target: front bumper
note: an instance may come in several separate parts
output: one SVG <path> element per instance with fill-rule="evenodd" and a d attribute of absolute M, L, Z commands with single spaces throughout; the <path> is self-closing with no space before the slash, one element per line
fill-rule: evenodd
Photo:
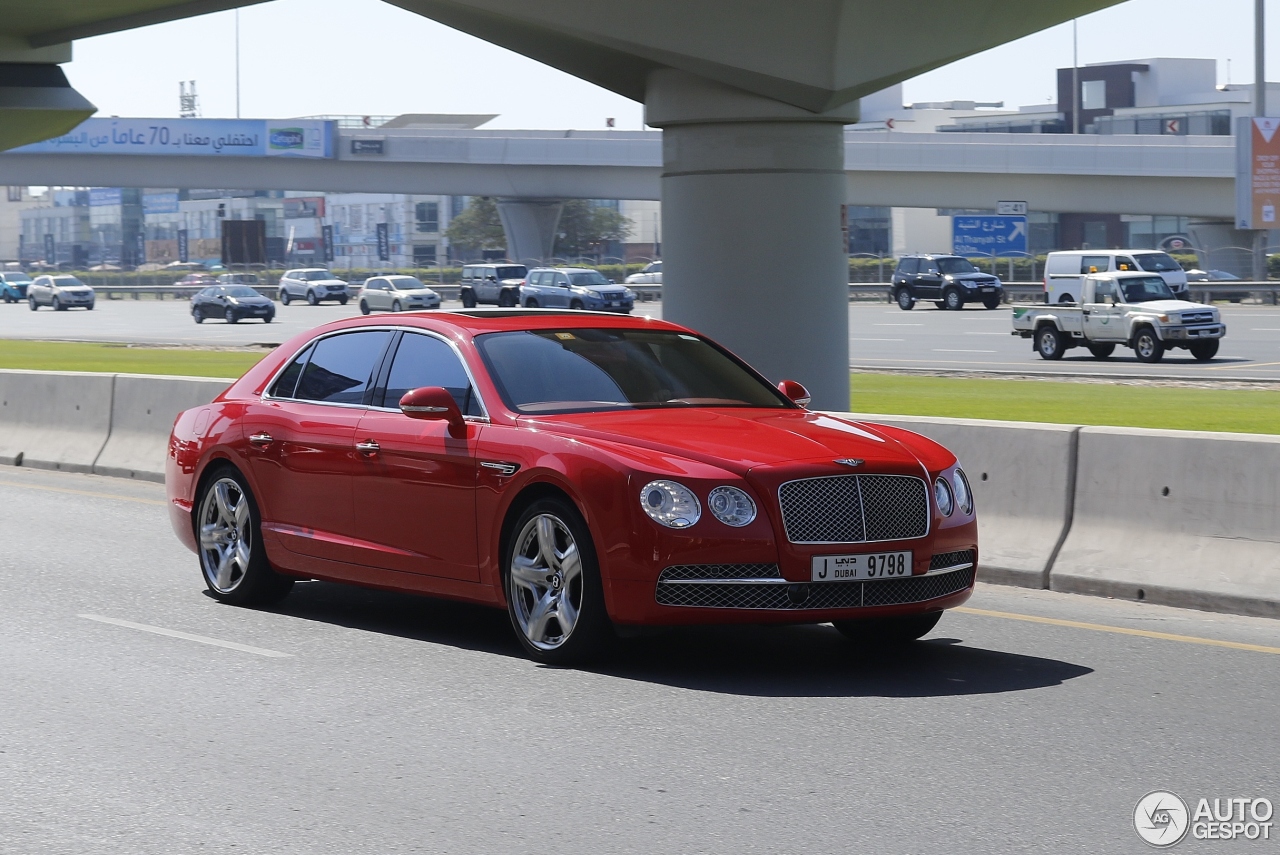
<path fill-rule="evenodd" d="M 1225 336 L 1226 332 L 1225 323 L 1188 326 L 1161 326 L 1160 331 L 1161 338 L 1166 341 L 1178 342 L 1185 341 L 1194 341 L 1208 339 L 1219 339 Z"/>

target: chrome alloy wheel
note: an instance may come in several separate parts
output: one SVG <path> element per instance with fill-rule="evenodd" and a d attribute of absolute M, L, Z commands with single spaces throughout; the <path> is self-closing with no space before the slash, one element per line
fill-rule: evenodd
<path fill-rule="evenodd" d="M 230 594 L 240 585 L 249 569 L 252 550 L 252 525 L 249 500 L 235 480 L 224 477 L 219 479 L 206 491 L 199 513 L 200 526 L 199 533 L 201 567 L 208 583 L 217 593 Z"/>
<path fill-rule="evenodd" d="M 517 624 L 530 644 L 539 650 L 550 651 L 558 649 L 566 643 L 577 624 L 583 603 L 583 576 L 582 559 L 572 533 L 564 521 L 552 514 L 539 514 L 528 521 L 518 535 L 510 569 L 510 595 Z"/>

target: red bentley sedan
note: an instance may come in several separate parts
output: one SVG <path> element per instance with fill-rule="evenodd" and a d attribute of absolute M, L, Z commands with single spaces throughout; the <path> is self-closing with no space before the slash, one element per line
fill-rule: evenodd
<path fill-rule="evenodd" d="M 178 415 L 165 471 L 171 521 L 180 539 L 197 554 L 206 585 L 214 597 L 229 604 L 265 604 L 285 596 L 296 579 L 320 579 L 427 594 L 507 608 L 518 639 L 533 659 L 563 664 L 599 657 L 622 627 L 699 623 L 830 623 L 853 639 L 873 643 L 915 640 L 933 629 L 944 609 L 962 604 L 971 594 L 977 565 L 977 530 L 971 489 L 953 454 L 920 435 L 807 410 L 808 396 L 800 384 L 785 380 L 776 387 L 718 344 L 673 323 L 609 314 L 510 309 L 431 312 L 337 321 L 284 343 L 210 404 Z"/>

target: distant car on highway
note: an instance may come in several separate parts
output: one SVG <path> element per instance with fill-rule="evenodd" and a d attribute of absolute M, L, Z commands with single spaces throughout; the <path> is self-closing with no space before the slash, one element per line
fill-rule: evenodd
<path fill-rule="evenodd" d="M 280 303 L 287 306 L 294 299 L 301 299 L 313 306 L 327 300 L 334 300 L 343 305 L 347 303 L 349 298 L 347 282 L 338 278 L 328 270 L 321 268 L 306 268 L 286 271 L 278 282 Z"/>
<path fill-rule="evenodd" d="M 258 318 L 270 324 L 274 318 L 275 308 L 273 301 L 247 285 L 228 285 L 216 284 L 205 288 L 191 298 L 191 313 L 194 320 L 198 325 L 208 318 L 222 317 L 228 324 L 234 324 L 243 319 Z"/>
<path fill-rule="evenodd" d="M 214 276 L 208 273 L 190 272 L 174 282 L 175 287 L 184 287 L 203 288 L 212 284 L 216 281 Z"/>
<path fill-rule="evenodd" d="M 264 284 L 259 275 L 252 273 L 237 272 L 233 273 L 225 273 L 218 276 L 216 280 L 218 284 L 230 286 L 231 285 L 243 285 L 255 288 Z"/>
<path fill-rule="evenodd" d="M 662 284 L 662 272 L 663 262 L 659 260 L 649 264 L 637 273 L 631 274 L 624 278 L 625 283 L 629 285 L 636 284 L 646 285 L 647 284 Z"/>
<path fill-rule="evenodd" d="M 465 308 L 472 308 L 479 304 L 490 304 L 502 307 L 513 307 L 519 305 L 520 289 L 524 283 L 529 269 L 523 265 L 497 264 L 464 266 L 459 284 L 460 288 L 460 298 Z"/>
<path fill-rule="evenodd" d="M 831 624 L 856 643 L 856 654 L 918 640 L 972 593 L 978 560 L 978 527 L 971 486 L 950 450 L 916 433 L 806 409 L 810 394 L 796 381 L 770 382 L 719 345 L 684 327 L 648 318 L 507 308 L 343 319 L 294 337 L 269 354 L 212 402 L 180 413 L 172 429 L 165 468 L 168 514 L 176 535 L 193 553 L 211 599 L 246 606 L 278 602 L 298 580 L 320 579 L 463 600 L 506 610 L 524 652 L 542 663 L 573 665 L 606 654 L 618 628 L 683 624 Z"/>
<path fill-rule="evenodd" d="M 404 310 L 435 309 L 440 308 L 441 298 L 439 294 L 415 277 L 407 275 L 388 275 L 368 278 L 359 294 L 359 307 L 362 313 L 366 315 L 373 311 L 399 312 Z"/>
<path fill-rule="evenodd" d="M 0 272 L 0 293 L 5 303 L 14 303 L 26 299 L 27 290 L 32 281 L 26 273 L 19 271 L 14 272 Z"/>
<path fill-rule="evenodd" d="M 58 312 L 73 307 L 78 307 L 93 310 L 95 303 L 95 291 L 72 275 L 40 275 L 27 287 L 27 300 L 31 310 L 35 311 L 42 305 L 48 305 Z"/>
<path fill-rule="evenodd" d="M 635 296 L 634 292 L 607 279 L 596 270 L 584 268 L 538 268 L 529 272 L 526 283 L 520 290 L 520 303 L 527 308 L 561 308 L 629 313 L 633 310 Z"/>
<path fill-rule="evenodd" d="M 1004 295 L 1002 283 L 998 277 L 978 270 L 967 258 L 951 255 L 918 254 L 902 256 L 892 278 L 892 295 L 900 309 L 911 310 L 917 301 L 932 301 L 939 309 L 960 310 L 967 302 L 980 302 L 988 309 L 996 309 L 1000 304 Z"/>
<path fill-rule="evenodd" d="M 1187 283 L 1222 282 L 1241 281 L 1239 277 L 1227 271 L 1215 269 L 1207 270 L 1194 269 L 1186 271 Z M 1235 304 L 1250 296 L 1250 291 L 1232 291 L 1230 292 L 1218 292 L 1211 295 L 1216 299 L 1224 299 Z"/>

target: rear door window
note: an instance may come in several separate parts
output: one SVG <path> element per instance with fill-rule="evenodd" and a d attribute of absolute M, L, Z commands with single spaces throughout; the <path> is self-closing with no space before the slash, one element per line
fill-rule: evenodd
<path fill-rule="evenodd" d="M 899 268 L 899 272 L 904 275 L 912 275 L 918 272 L 919 264 L 919 259 L 913 258 L 906 258 L 901 260 Z"/>
<path fill-rule="evenodd" d="M 467 374 L 458 356 L 447 343 L 432 336 L 414 333 L 404 333 L 393 357 L 382 406 L 396 407 L 400 399 L 409 391 L 424 387 L 443 387 L 450 393 L 464 415 L 481 415 L 482 411 Z"/>
<path fill-rule="evenodd" d="M 1107 272 L 1110 268 L 1111 260 L 1111 256 L 1094 256 L 1086 255 L 1081 257 L 1081 266 L 1080 273 L 1084 274 L 1088 274 L 1092 272 Z"/>
<path fill-rule="evenodd" d="M 294 398 L 310 401 L 358 405 L 365 403 L 365 396 L 370 391 L 372 376 L 391 335 L 389 331 L 374 330 L 333 335 L 317 342 L 299 380 Z"/>

